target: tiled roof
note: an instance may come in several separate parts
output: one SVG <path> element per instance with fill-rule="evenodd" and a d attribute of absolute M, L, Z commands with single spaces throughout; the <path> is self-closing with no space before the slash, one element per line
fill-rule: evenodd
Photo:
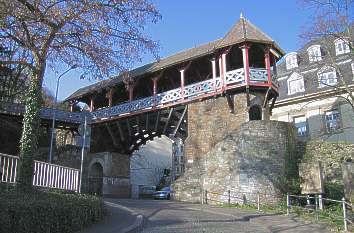
<path fill-rule="evenodd" d="M 284 54 L 283 50 L 267 35 L 249 21 L 243 17 L 240 17 L 240 19 L 224 37 L 224 38 L 211 42 L 189 49 L 183 51 L 167 57 L 160 60 L 137 68 L 132 70 L 127 73 L 119 75 L 86 87 L 81 88 L 68 97 L 65 101 L 73 100 L 84 96 L 94 91 L 110 87 L 122 82 L 127 75 L 131 78 L 136 78 L 145 74 L 157 72 L 157 71 L 188 61 L 213 53 L 217 50 L 228 46 L 245 42 L 255 42 L 269 44 L 281 54 Z"/>

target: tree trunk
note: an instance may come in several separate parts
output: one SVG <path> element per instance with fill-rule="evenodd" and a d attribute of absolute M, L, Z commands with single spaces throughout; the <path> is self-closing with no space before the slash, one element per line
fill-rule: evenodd
<path fill-rule="evenodd" d="M 25 105 L 26 103 L 26 108 L 23 120 L 23 130 L 20 145 L 20 151 L 19 174 L 18 181 L 20 189 L 31 190 L 32 188 L 32 183 L 34 171 L 34 159 L 35 159 L 38 147 L 38 140 L 40 124 L 40 109 L 42 104 L 42 100 L 41 89 L 42 81 L 41 75 L 38 75 L 39 71 L 37 74 L 33 74 L 30 79 L 28 92 L 26 94 Z"/>

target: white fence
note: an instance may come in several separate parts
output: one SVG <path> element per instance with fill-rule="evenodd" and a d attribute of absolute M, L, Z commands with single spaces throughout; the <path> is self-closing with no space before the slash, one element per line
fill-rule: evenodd
<path fill-rule="evenodd" d="M 35 161 L 34 166 L 33 185 L 35 186 L 60 189 L 74 191 L 79 192 L 79 178 L 80 170 L 48 163 L 43 162 L 39 161 Z M 20 157 L 3 154 L 0 153 L 0 172 L 1 182 L 12 183 L 16 183 L 18 162 Z"/>

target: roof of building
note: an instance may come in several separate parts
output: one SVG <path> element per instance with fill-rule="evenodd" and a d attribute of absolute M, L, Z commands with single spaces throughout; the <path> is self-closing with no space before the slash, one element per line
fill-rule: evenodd
<path fill-rule="evenodd" d="M 274 40 L 254 25 L 248 20 L 241 16 L 240 19 L 223 38 L 192 48 L 183 51 L 167 57 L 163 58 L 158 61 L 150 63 L 121 74 L 99 82 L 86 87 L 81 88 L 68 97 L 65 101 L 77 99 L 82 97 L 94 91 L 110 87 L 122 82 L 126 77 L 133 78 L 133 79 L 146 74 L 157 72 L 163 69 L 211 54 L 219 49 L 244 42 L 252 42 L 269 44 L 281 54 L 284 55 L 284 51 L 276 44 Z"/>

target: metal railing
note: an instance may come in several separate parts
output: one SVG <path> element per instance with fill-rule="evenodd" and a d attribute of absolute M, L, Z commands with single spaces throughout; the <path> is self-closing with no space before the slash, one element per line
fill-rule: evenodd
<path fill-rule="evenodd" d="M 308 212 L 313 212 L 318 220 L 320 212 L 334 204 L 340 205 L 342 213 L 341 215 L 335 214 L 337 213 L 331 210 L 331 217 L 335 219 L 343 221 L 343 227 L 344 231 L 348 231 L 348 226 L 349 224 L 353 225 L 353 217 L 354 219 L 353 210 L 353 204 L 346 201 L 344 197 L 340 200 L 336 200 L 327 198 L 323 198 L 322 195 L 316 195 L 312 196 L 306 195 L 295 195 L 287 194 L 287 215 L 289 215 L 293 209 L 297 208 L 296 209 Z M 327 207 L 325 203 L 328 203 Z"/>
<path fill-rule="evenodd" d="M 268 195 L 268 194 L 261 192 L 242 192 L 232 193 L 231 190 L 227 190 L 227 192 L 221 193 L 218 192 L 205 190 L 203 193 L 202 202 L 202 204 L 208 204 L 210 200 L 211 201 L 217 203 L 226 204 L 230 206 L 234 204 L 240 204 L 244 205 L 251 204 L 257 206 L 257 210 L 260 211 L 261 201 L 261 199 L 265 200 Z M 213 198 L 215 197 L 220 197 L 217 199 Z"/>
<path fill-rule="evenodd" d="M 33 185 L 40 187 L 53 188 L 79 192 L 79 178 L 80 170 L 68 167 L 61 166 L 44 162 L 38 161 L 34 161 Z M 1 182 L 15 184 L 17 177 L 17 169 L 19 161 L 19 157 L 3 154 L 0 153 L 0 172 Z"/>
<path fill-rule="evenodd" d="M 347 202 L 344 197 L 342 200 L 336 200 L 322 197 L 322 195 L 309 196 L 307 195 L 294 195 L 286 194 L 286 214 L 289 215 L 293 211 L 297 210 L 309 212 L 313 212 L 317 220 L 319 219 L 319 214 L 323 211 L 327 211 L 330 215 L 332 219 L 341 220 L 343 224 L 343 229 L 346 233 L 348 230 L 349 225 L 353 225 L 354 214 L 353 212 L 354 208 L 352 203 Z M 268 198 L 273 196 L 271 194 L 263 192 L 235 192 L 233 193 L 229 190 L 222 193 L 213 191 L 205 190 L 202 196 L 202 204 L 208 204 L 212 202 L 220 204 L 226 204 L 230 207 L 234 204 L 249 205 L 256 206 L 258 211 L 260 211 L 263 205 L 271 204 Z M 338 208 L 341 208 L 341 214 L 336 214 L 336 212 L 330 208 L 333 204 L 333 203 L 338 205 Z M 281 211 L 285 213 L 285 209 L 281 207 Z"/>

